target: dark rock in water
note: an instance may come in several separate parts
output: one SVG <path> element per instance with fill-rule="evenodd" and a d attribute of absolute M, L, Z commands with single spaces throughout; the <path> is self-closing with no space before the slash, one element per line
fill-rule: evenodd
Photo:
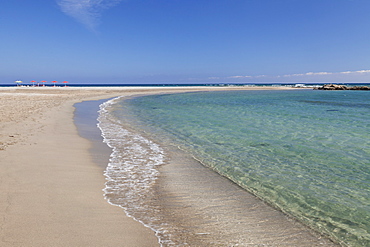
<path fill-rule="evenodd" d="M 366 86 L 358 86 L 348 87 L 343 85 L 331 84 L 326 84 L 321 87 L 320 87 L 314 89 L 321 90 L 370 90 L 370 87 Z"/>
<path fill-rule="evenodd" d="M 370 87 L 368 86 L 355 86 L 353 87 L 352 87 L 348 90 L 370 90 Z"/>
<path fill-rule="evenodd" d="M 316 88 L 319 90 L 348 90 L 348 87 L 344 86 L 345 85 L 330 84 L 326 84 L 321 87 Z"/>

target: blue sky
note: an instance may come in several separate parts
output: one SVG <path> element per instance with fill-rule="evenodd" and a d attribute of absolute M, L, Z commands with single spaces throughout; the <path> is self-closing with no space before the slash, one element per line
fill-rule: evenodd
<path fill-rule="evenodd" d="M 225 82 L 255 83 L 262 82 L 370 82 L 370 0 L 364 0 L 31 0 L 9 0 L 0 2 L 0 83 L 11 83 L 19 79 L 26 82 L 32 80 L 62 81 L 66 80 L 72 83 L 202 83 Z"/>

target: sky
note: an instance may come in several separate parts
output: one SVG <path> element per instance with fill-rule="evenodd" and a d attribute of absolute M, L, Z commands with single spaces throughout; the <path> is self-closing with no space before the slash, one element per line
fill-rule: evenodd
<path fill-rule="evenodd" d="M 29 81 L 67 81 L 74 83 L 227 83 L 340 82 L 370 82 L 370 0 L 365 0 L 2 0 L 0 4 L 0 84 L 12 83 L 16 80 Z"/>

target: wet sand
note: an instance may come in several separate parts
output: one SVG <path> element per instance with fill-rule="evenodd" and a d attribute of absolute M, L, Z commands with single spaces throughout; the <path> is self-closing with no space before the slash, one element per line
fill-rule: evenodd
<path fill-rule="evenodd" d="M 1 90 L 1 112 L 0 191 L 0 246 L 157 246 L 157 240 L 152 231 L 130 218 L 126 217 L 120 208 L 109 205 L 103 197 L 104 179 L 101 168 L 92 163 L 89 151 L 90 143 L 79 136 L 73 123 L 73 104 L 86 98 L 107 97 L 104 91 L 81 92 L 76 90 L 50 90 L 42 89 L 10 90 Z"/>
<path fill-rule="evenodd" d="M 159 208 L 163 218 L 170 222 L 174 222 L 175 230 L 171 232 L 178 246 L 185 242 L 190 246 L 300 246 L 304 247 L 325 246 L 339 246 L 330 240 L 305 226 L 291 217 L 273 208 L 226 178 L 207 168 L 194 159 L 175 147 L 170 147 L 167 151 L 170 155 L 170 163 L 160 168 L 160 176 L 155 188 L 158 196 L 154 203 Z"/>
<path fill-rule="evenodd" d="M 101 166 L 97 165 L 89 152 L 91 143 L 79 135 L 73 122 L 74 104 L 86 100 L 104 99 L 124 95 L 136 95 L 166 92 L 177 92 L 207 90 L 238 90 L 246 88 L 128 88 L 0 88 L 1 103 L 0 110 L 0 246 L 158 246 L 158 241 L 153 232 L 125 215 L 122 209 L 108 204 L 103 197 L 104 179 Z M 163 167 L 159 187 L 164 193 L 178 193 L 178 188 L 182 189 L 181 181 L 175 177 L 183 173 L 175 160 L 179 158 L 174 154 L 172 165 Z M 271 244 L 270 239 L 274 239 L 278 236 L 269 235 L 265 242 L 263 238 L 256 244 Z M 258 231 L 265 231 L 265 226 L 272 225 L 268 223 L 262 224 Z M 238 242 L 242 246 L 247 246 L 247 242 Z M 179 211 L 173 210 L 170 214 L 174 215 Z M 173 203 L 170 201 L 162 201 L 161 203 Z M 273 244 L 269 246 L 285 246 Z"/>

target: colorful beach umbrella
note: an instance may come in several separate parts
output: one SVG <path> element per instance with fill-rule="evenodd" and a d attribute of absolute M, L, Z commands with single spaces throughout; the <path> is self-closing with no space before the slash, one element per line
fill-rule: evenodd
<path fill-rule="evenodd" d="M 56 85 L 57 81 L 52 81 L 54 84 L 54 88 Z"/>
<path fill-rule="evenodd" d="M 41 84 L 44 86 L 47 81 L 44 80 L 40 82 L 44 84 Z"/>
<path fill-rule="evenodd" d="M 65 85 L 66 88 L 67 86 L 68 81 L 63 81 L 63 82 Z"/>
<path fill-rule="evenodd" d="M 36 82 L 37 81 L 33 80 L 31 82 L 33 85 L 34 86 Z"/>

